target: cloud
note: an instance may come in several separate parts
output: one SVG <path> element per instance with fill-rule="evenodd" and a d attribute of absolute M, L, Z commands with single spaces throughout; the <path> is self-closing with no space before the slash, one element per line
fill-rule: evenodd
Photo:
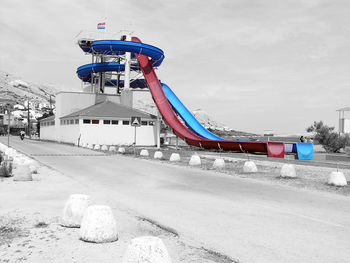
<path fill-rule="evenodd" d="M 257 132 L 269 128 L 299 132 L 303 130 L 305 125 L 316 119 L 322 119 L 334 126 L 334 109 L 347 105 L 350 92 L 346 85 L 350 82 L 348 71 L 350 58 L 348 48 L 350 44 L 350 2 L 338 0 L 273 0 L 269 1 L 251 0 L 224 0 L 207 2 L 192 0 L 109 1 L 107 6 L 95 1 L 39 0 L 2 0 L 0 12 L 0 50 L 0 68 L 23 77 L 29 81 L 56 83 L 66 89 L 80 89 L 80 83 L 75 73 L 76 67 L 90 61 L 75 44 L 75 36 L 83 29 L 96 31 L 96 24 L 107 15 L 107 32 L 116 32 L 129 27 L 146 43 L 161 47 L 165 52 L 165 61 L 157 72 L 161 80 L 169 85 L 189 108 L 203 108 L 212 115 L 225 120 L 225 123 L 238 129 Z"/>

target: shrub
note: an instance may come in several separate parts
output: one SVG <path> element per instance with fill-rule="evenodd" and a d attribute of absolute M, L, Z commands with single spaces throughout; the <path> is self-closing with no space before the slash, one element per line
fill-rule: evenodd
<path fill-rule="evenodd" d="M 331 152 L 335 153 L 340 151 L 341 149 L 350 144 L 350 138 L 348 134 L 343 135 L 339 135 L 338 133 L 334 131 L 335 127 L 330 127 L 326 125 L 321 121 L 317 122 L 315 121 L 313 125 L 312 125 L 305 130 L 308 132 L 315 132 L 315 138 L 323 147 L 327 152 Z"/>

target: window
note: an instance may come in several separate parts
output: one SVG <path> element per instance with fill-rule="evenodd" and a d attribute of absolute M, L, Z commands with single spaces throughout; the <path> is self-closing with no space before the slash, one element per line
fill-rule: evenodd
<path fill-rule="evenodd" d="M 63 125 L 63 120 L 60 120 L 60 124 Z"/>
<path fill-rule="evenodd" d="M 117 120 L 112 120 L 112 125 L 118 125 L 119 121 Z"/>
<path fill-rule="evenodd" d="M 79 124 L 79 119 L 75 119 L 75 124 Z"/>
<path fill-rule="evenodd" d="M 125 120 L 121 123 L 123 123 L 123 125 L 129 125 L 130 122 Z"/>
<path fill-rule="evenodd" d="M 74 124 L 74 120 L 72 118 L 70 121 L 70 124 Z"/>
<path fill-rule="evenodd" d="M 147 121 L 141 121 L 141 125 L 147 125 Z"/>
<path fill-rule="evenodd" d="M 89 119 L 84 119 L 83 122 L 85 124 L 90 124 L 91 120 Z"/>
<path fill-rule="evenodd" d="M 149 121 L 149 125 L 152 126 L 156 125 L 155 124 L 155 122 L 153 121 Z"/>
<path fill-rule="evenodd" d="M 112 122 L 109 120 L 103 120 L 103 124 L 108 124 L 108 125 Z"/>
<path fill-rule="evenodd" d="M 65 126 L 67 124 L 66 120 L 64 120 L 63 123 Z"/>
<path fill-rule="evenodd" d="M 51 121 L 50 125 L 51 123 L 51 125 L 55 125 L 55 121 Z"/>
<path fill-rule="evenodd" d="M 99 120 L 91 120 L 91 123 L 94 124 L 99 124 Z"/>

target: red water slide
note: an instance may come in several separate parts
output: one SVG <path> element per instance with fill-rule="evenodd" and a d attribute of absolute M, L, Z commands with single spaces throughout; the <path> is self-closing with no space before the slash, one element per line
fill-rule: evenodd
<path fill-rule="evenodd" d="M 156 105 L 158 108 L 164 120 L 172 129 L 174 133 L 188 144 L 206 149 L 217 149 L 229 151 L 237 151 L 253 153 L 267 153 L 269 157 L 284 158 L 284 143 L 275 142 L 247 141 L 208 140 L 195 134 L 180 122 L 177 116 L 173 110 L 164 93 L 161 85 L 150 61 L 148 57 L 138 53 L 137 58 L 138 62 Z M 133 37 L 131 41 L 142 43 L 137 37 Z"/>

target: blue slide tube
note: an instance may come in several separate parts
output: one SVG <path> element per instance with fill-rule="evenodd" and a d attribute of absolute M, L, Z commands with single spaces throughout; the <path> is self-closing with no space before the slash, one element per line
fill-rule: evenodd
<path fill-rule="evenodd" d="M 298 159 L 301 160 L 312 160 L 313 158 L 313 144 L 311 143 L 296 143 L 297 155 Z"/>
<path fill-rule="evenodd" d="M 169 87 L 166 84 L 162 83 L 162 87 L 165 94 L 169 102 L 175 111 L 183 120 L 186 124 L 186 126 L 192 130 L 193 132 L 202 137 L 211 140 L 225 140 L 221 138 L 212 133 L 203 127 L 201 124 L 182 103 Z"/>

